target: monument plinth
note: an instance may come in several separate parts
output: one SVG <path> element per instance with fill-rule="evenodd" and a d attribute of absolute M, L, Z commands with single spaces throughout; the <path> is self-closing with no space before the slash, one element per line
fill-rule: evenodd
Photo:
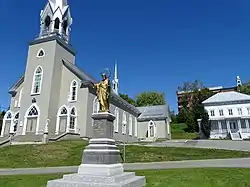
<path fill-rule="evenodd" d="M 62 179 L 48 181 L 47 187 L 111 187 L 140 187 L 145 186 L 146 182 L 144 176 L 135 176 L 135 172 L 124 172 L 123 166 L 121 163 L 120 151 L 117 147 L 113 138 L 113 121 L 115 120 L 115 116 L 113 114 L 106 112 L 102 112 L 91 115 L 94 120 L 93 129 L 93 138 L 89 141 L 89 145 L 83 150 L 82 163 L 79 167 L 78 173 L 74 174 L 64 175 Z"/>

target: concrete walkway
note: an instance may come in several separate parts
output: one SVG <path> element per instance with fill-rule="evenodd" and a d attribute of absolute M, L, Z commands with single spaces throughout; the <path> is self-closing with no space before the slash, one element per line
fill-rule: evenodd
<path fill-rule="evenodd" d="M 196 160 L 176 161 L 162 162 L 140 163 L 128 163 L 124 164 L 124 169 L 127 170 L 149 170 L 164 169 L 185 168 L 250 168 L 250 158 L 237 158 L 235 159 L 224 159 Z M 28 175 L 33 174 L 31 175 L 44 174 L 69 173 L 76 173 L 78 169 L 78 166 L 66 166 L 64 167 L 59 167 L 37 168 L 29 168 L 7 169 L 0 169 L 0 175 Z"/>
<path fill-rule="evenodd" d="M 250 141 L 241 141 L 223 140 L 167 140 L 169 141 L 158 142 L 147 144 L 147 146 L 160 147 L 179 147 L 198 148 L 202 148 L 221 149 L 231 150 L 244 151 L 250 151 Z"/>

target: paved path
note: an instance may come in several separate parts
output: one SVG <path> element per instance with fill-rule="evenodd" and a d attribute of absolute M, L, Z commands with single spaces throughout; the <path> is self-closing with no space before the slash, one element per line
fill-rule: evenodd
<path fill-rule="evenodd" d="M 223 140 L 167 140 L 169 141 L 158 142 L 147 144 L 147 146 L 162 147 L 182 147 L 199 148 L 203 148 L 222 149 L 232 150 L 245 151 L 250 151 L 250 141 L 241 141 Z"/>
<path fill-rule="evenodd" d="M 207 168 L 211 167 L 218 168 L 222 167 L 225 168 L 250 168 L 250 158 L 237 158 L 235 159 L 222 159 L 202 160 L 198 160 L 176 161 L 163 162 L 141 163 L 128 163 L 124 164 L 124 169 L 127 170 L 148 170 L 163 169 L 184 168 Z M 9 169 L 0 169 L 0 175 L 14 175 L 45 174 L 66 173 L 76 173 L 78 168 L 78 166 L 67 166 L 65 167 L 60 167 L 38 168 L 31 168 Z"/>

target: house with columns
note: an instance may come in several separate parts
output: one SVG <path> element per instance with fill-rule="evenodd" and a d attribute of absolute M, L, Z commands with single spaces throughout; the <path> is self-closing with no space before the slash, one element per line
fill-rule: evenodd
<path fill-rule="evenodd" d="M 25 73 L 13 84 L 9 90 L 10 98 L 10 108 L 6 113 L 3 120 L 2 128 L 0 132 L 0 144 L 13 134 L 15 142 L 41 142 L 44 134 L 48 133 L 49 139 L 57 140 L 65 137 L 72 138 L 91 138 L 92 134 L 92 114 L 99 112 L 99 104 L 95 91 L 89 83 L 98 81 L 77 66 L 76 61 L 75 51 L 73 47 L 70 43 L 70 37 L 71 26 L 73 22 L 69 5 L 67 0 L 49 0 L 40 14 L 40 27 L 39 36 L 30 42 L 28 52 Z M 155 140 L 159 138 L 164 138 L 168 139 L 171 138 L 169 109 L 167 105 L 162 106 L 146 107 L 142 110 L 130 104 L 119 96 L 118 87 L 119 80 L 117 63 L 115 63 L 114 73 L 110 103 L 110 112 L 116 116 L 114 123 L 114 138 L 118 141 L 135 142 L 142 139 Z"/>
<path fill-rule="evenodd" d="M 250 138 L 250 95 L 243 94 L 235 91 L 231 91 L 227 92 L 221 92 L 214 95 L 202 102 L 209 115 L 209 118 L 211 122 L 211 130 L 210 139 L 222 139 L 229 138 L 233 140 L 241 140 Z M 200 127 L 200 133 L 202 138 L 203 134 Z M 199 126 L 201 126 L 200 121 L 199 119 Z"/>

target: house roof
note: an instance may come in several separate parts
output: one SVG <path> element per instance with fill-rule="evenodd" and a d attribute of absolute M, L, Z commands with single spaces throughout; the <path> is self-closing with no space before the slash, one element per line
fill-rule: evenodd
<path fill-rule="evenodd" d="M 169 118 L 169 108 L 167 104 L 165 105 L 148 106 L 142 107 L 137 107 L 141 113 L 141 114 L 138 119 L 139 121 L 150 120 L 156 120 L 165 119 Z"/>
<path fill-rule="evenodd" d="M 227 102 L 231 102 L 246 101 L 250 101 L 250 95 L 243 94 L 235 91 L 231 91 L 227 92 L 220 92 L 212 96 L 206 100 L 201 103 L 205 104 L 218 103 Z"/>

